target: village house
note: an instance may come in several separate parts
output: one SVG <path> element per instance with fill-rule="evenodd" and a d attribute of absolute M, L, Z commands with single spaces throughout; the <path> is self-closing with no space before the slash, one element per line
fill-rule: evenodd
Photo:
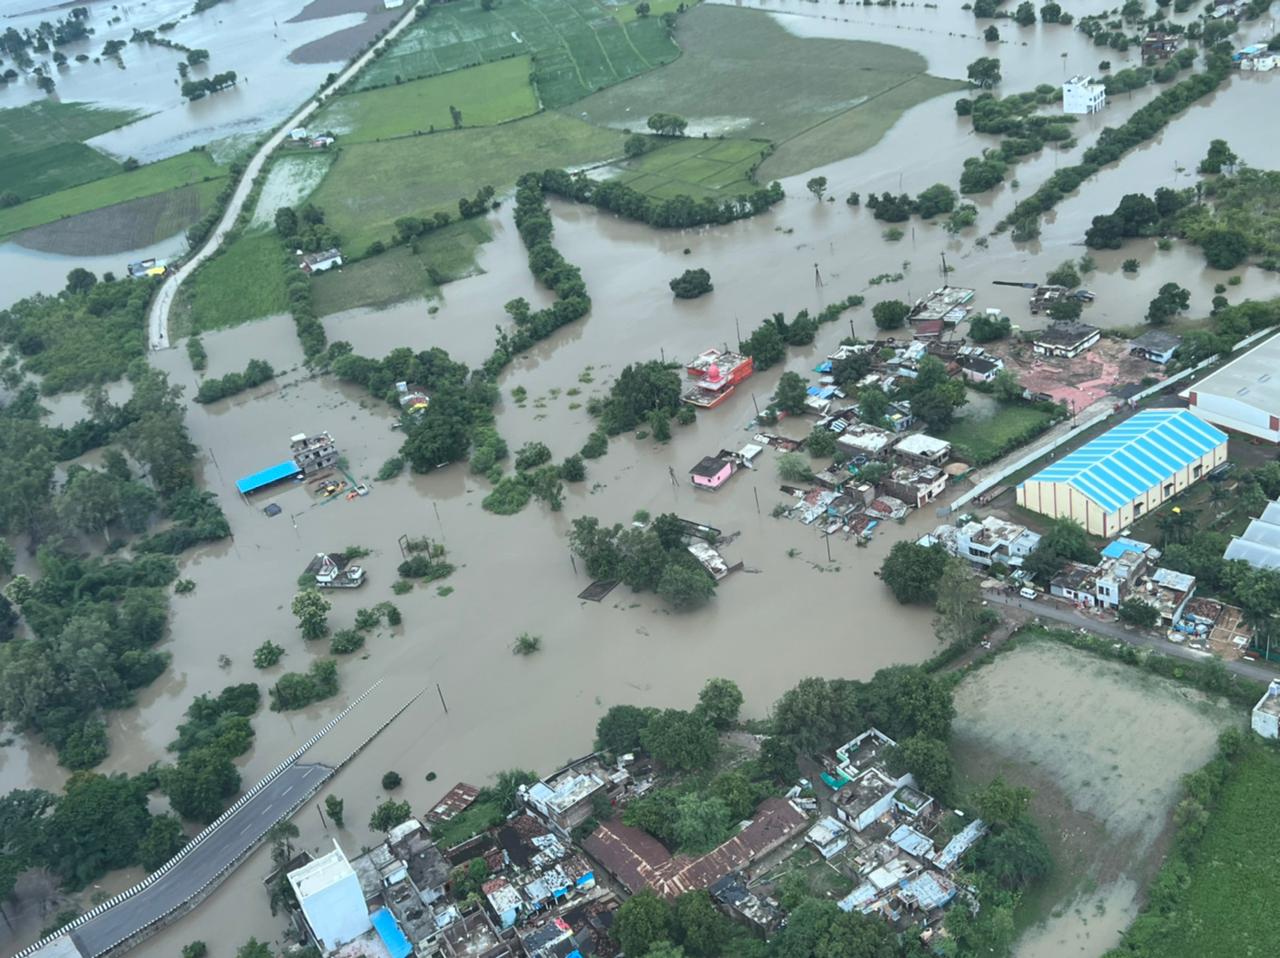
<path fill-rule="evenodd" d="M 297 899 L 312 940 L 327 954 L 369 932 L 372 924 L 360 882 L 355 871 L 335 840 L 331 851 L 288 873 L 287 879 Z"/>
<path fill-rule="evenodd" d="M 458 783 L 449 790 L 442 798 L 425 816 L 430 822 L 443 824 L 451 820 L 471 806 L 479 796 L 479 789 L 474 786 L 464 783 Z"/>
<path fill-rule="evenodd" d="M 521 794 L 527 804 L 556 831 L 567 838 L 573 829 L 591 817 L 596 796 L 606 800 L 610 787 L 621 788 L 630 777 L 625 770 L 609 770 L 602 764 L 599 753 L 593 753 L 570 764 L 538 782 L 521 788 Z"/>
<path fill-rule="evenodd" d="M 1100 338 L 1101 332 L 1099 328 L 1091 325 L 1074 321 L 1052 323 L 1048 328 L 1035 332 L 1033 342 L 1033 351 L 1039 355 L 1062 358 L 1074 358 L 1096 344 Z"/>
<path fill-rule="evenodd" d="M 754 370 L 754 361 L 752 357 L 713 349 L 708 349 L 686 364 L 686 373 L 694 382 L 682 396 L 683 401 L 700 408 L 713 408 L 726 400 L 738 384 L 751 376 Z"/>
<path fill-rule="evenodd" d="M 998 564 L 1013 568 L 1021 567 L 1023 560 L 1033 552 L 1040 542 L 1041 536 L 1027 527 L 989 515 L 980 521 L 970 520 L 958 526 L 941 525 L 921 541 L 928 546 L 938 542 L 950 554 L 986 567 Z"/>
<path fill-rule="evenodd" d="M 761 937 L 766 937 L 780 929 L 786 917 L 775 899 L 761 897 L 749 889 L 740 876 L 735 874 L 726 876 L 711 886 L 710 893 L 714 902 L 732 919 L 743 925 Z"/>
<path fill-rule="evenodd" d="M 994 380 L 997 374 L 1005 367 L 1002 359 L 985 355 L 960 355 L 954 360 L 960 369 L 963 378 L 970 383 L 988 383 Z"/>
<path fill-rule="evenodd" d="M 1151 330 L 1133 340 L 1130 345 L 1130 353 L 1160 365 L 1164 365 L 1171 361 L 1181 342 L 1180 336 L 1160 330 Z"/>
<path fill-rule="evenodd" d="M 830 816 L 825 816 L 809 829 L 805 837 L 806 842 L 813 846 L 824 859 L 830 859 L 848 846 L 849 841 L 848 837 L 849 829 L 844 823 Z"/>
<path fill-rule="evenodd" d="M 1100 112 L 1106 107 L 1106 92 L 1105 85 L 1094 81 L 1093 76 L 1077 75 L 1063 82 L 1062 87 L 1063 112 L 1067 114 L 1085 115 Z"/>
<path fill-rule="evenodd" d="M 734 472 L 734 464 L 732 460 L 715 456 L 707 456 L 689 470 L 690 475 L 694 486 L 713 490 L 719 489 Z"/>
<path fill-rule="evenodd" d="M 950 459 L 951 443 L 934 438 L 923 433 L 914 433 L 899 439 L 893 447 L 893 453 L 900 463 L 909 465 L 932 466 L 942 466 Z"/>
<path fill-rule="evenodd" d="M 1268 688 L 1259 701 L 1253 708 L 1251 716 L 1251 726 L 1253 731 L 1264 738 L 1275 740 L 1280 737 L 1280 678 L 1271 681 Z"/>
<path fill-rule="evenodd" d="M 430 953 L 442 929 L 458 917 L 457 909 L 444 900 L 449 874 L 449 866 L 418 820 L 412 818 L 391 830 L 384 842 L 352 860 L 368 910 L 372 913 L 374 927 L 384 939 L 397 940 L 397 934 L 421 955 Z"/>
<path fill-rule="evenodd" d="M 1142 40 L 1141 51 L 1143 59 L 1168 59 L 1180 48 L 1181 38 L 1177 35 L 1158 30 L 1149 32 Z"/>
<path fill-rule="evenodd" d="M 343 264 L 341 252 L 336 247 L 324 251 L 307 254 L 301 254 L 300 269 L 309 274 L 325 271 L 332 268 L 339 267 Z"/>
<path fill-rule="evenodd" d="M 864 423 L 859 422 L 853 424 L 837 439 L 837 443 L 846 450 L 855 455 L 862 455 L 870 459 L 883 459 L 893 444 L 895 434 L 881 428 Z"/>
<path fill-rule="evenodd" d="M 920 508 L 942 495 L 946 488 L 947 474 L 935 466 L 901 466 L 892 470 L 881 482 L 882 489 L 889 494 L 916 508 Z"/>

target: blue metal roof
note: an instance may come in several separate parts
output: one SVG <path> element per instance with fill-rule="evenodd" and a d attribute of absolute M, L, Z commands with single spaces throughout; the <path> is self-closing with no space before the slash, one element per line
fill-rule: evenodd
<path fill-rule="evenodd" d="M 1153 409 L 1140 412 L 1031 477 L 1030 481 L 1065 483 L 1079 491 L 1108 512 L 1113 512 L 1169 480 L 1178 471 L 1189 466 L 1227 440 L 1227 435 L 1186 410 Z"/>
<path fill-rule="evenodd" d="M 1129 552 L 1144 554 L 1151 548 L 1150 544 L 1126 537 L 1118 537 L 1101 550 L 1102 557 L 1121 559 Z"/>
<path fill-rule="evenodd" d="M 248 494 L 273 483 L 299 474 L 301 470 L 294 461 L 290 459 L 258 472 L 237 480 L 236 487 L 241 494 Z"/>
<path fill-rule="evenodd" d="M 412 953 L 412 947 L 400 928 L 395 918 L 389 910 L 384 907 L 372 914 L 371 921 L 392 958 L 405 958 Z"/>

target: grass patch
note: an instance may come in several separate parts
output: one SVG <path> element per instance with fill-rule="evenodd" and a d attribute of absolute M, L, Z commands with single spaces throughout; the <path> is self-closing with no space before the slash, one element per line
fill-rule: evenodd
<path fill-rule="evenodd" d="M 952 444 L 956 457 L 973 465 L 980 465 L 990 462 L 1009 451 L 1010 444 L 1034 430 L 1042 431 L 1052 422 L 1053 414 L 1047 410 L 1030 404 L 989 402 L 979 405 L 971 399 L 970 405 L 963 407 L 950 428 L 938 437 Z"/>
<path fill-rule="evenodd" d="M 468 127 L 487 126 L 536 113 L 539 107 L 531 82 L 531 58 L 520 56 L 433 77 L 343 96 L 329 102 L 312 125 L 317 129 L 330 130 L 342 136 L 342 143 L 366 142 L 453 128 L 450 106 L 461 111 L 463 125 Z"/>
<path fill-rule="evenodd" d="M 529 170 L 568 166 L 619 156 L 623 135 L 557 114 L 547 113 L 495 127 L 443 132 L 427 137 L 395 140 L 376 144 L 356 144 L 346 147 L 311 199 L 326 212 L 326 222 L 339 233 L 345 246 L 361 252 L 373 241 L 391 239 L 394 220 L 405 215 L 425 216 L 440 209 L 458 215 L 457 200 L 489 184 L 500 192 L 514 185 L 516 178 Z"/>
<path fill-rule="evenodd" d="M 1236 958 L 1243 955 L 1271 953 L 1274 949 L 1273 907 L 1276 887 L 1275 864 L 1280 858 L 1280 834 L 1273 817 L 1259 812 L 1273 807 L 1280 790 L 1280 753 L 1251 742 L 1239 757 L 1210 814 L 1204 836 L 1195 852 L 1189 875 L 1177 882 L 1179 889 L 1163 931 L 1157 953 L 1173 956 L 1195 956 L 1199 958 Z"/>
<path fill-rule="evenodd" d="M 495 801 L 481 801 L 476 802 L 467 809 L 446 823 L 433 824 L 431 830 L 433 838 L 441 849 L 450 848 L 503 821 L 505 816 L 500 805 Z"/>
<path fill-rule="evenodd" d="M 719 200 L 754 191 L 758 187 L 750 176 L 768 145 L 765 141 L 729 139 L 725 140 L 707 140 L 693 138 L 678 140 L 620 165 L 623 172 L 615 179 L 655 199 L 669 199 L 682 194 L 697 200 L 707 198 Z"/>
<path fill-rule="evenodd" d="M 404 32 L 356 81 L 361 90 L 394 84 L 397 76 L 407 81 L 513 57 L 533 57 L 533 80 L 542 104 L 550 108 L 560 107 L 677 58 L 679 51 L 656 16 L 622 22 L 622 18 L 609 15 L 595 0 L 505 0 L 488 12 L 476 0 L 433 6 L 429 15 Z"/>
<path fill-rule="evenodd" d="M 183 327 L 195 332 L 232 326 L 286 310 L 288 305 L 281 245 L 274 233 L 263 231 L 241 235 L 199 270 L 184 288 L 187 292 L 182 300 Z"/>
<path fill-rule="evenodd" d="M 212 190 L 203 190 L 201 195 L 216 194 L 227 174 L 226 169 L 217 165 L 204 150 L 186 153 L 148 165 L 127 173 L 115 172 L 120 168 L 112 162 L 110 171 L 116 174 L 28 201 L 16 207 L 0 210 L 0 239 L 19 231 L 139 198 L 155 195 L 193 184 L 212 184 Z"/>
<path fill-rule="evenodd" d="M 964 84 L 928 77 L 924 58 L 907 49 L 871 42 L 796 37 L 765 12 L 704 4 L 679 17 L 676 37 L 684 54 L 663 70 L 595 95 L 574 106 L 592 121 L 618 128 L 640 128 L 648 114 L 667 111 L 687 118 L 695 136 L 705 132 L 766 139 L 787 148 L 785 156 L 772 155 L 761 168 L 760 178 L 766 180 L 801 171 L 859 152 L 876 142 L 908 106 Z"/>
<path fill-rule="evenodd" d="M 332 150 L 308 150 L 278 156 L 273 161 L 258 196 L 250 227 L 273 226 L 275 212 L 280 208 L 286 206 L 294 207 L 302 205 L 324 178 L 337 155 Z"/>
<path fill-rule="evenodd" d="M 417 254 L 408 246 L 394 247 L 386 252 L 313 277 L 313 302 L 317 315 L 323 316 L 358 307 L 381 307 L 418 296 L 433 296 L 438 292 L 439 284 L 474 274 L 476 249 L 492 237 L 491 227 L 483 219 L 471 219 L 454 223 L 419 239 Z"/>
<path fill-rule="evenodd" d="M 82 103 L 63 103 L 52 100 L 42 100 L 16 108 L 0 109 L 0 183 L 26 200 L 121 171 L 120 163 L 85 145 L 83 141 L 129 123 L 141 116 L 135 111 L 98 109 Z"/>

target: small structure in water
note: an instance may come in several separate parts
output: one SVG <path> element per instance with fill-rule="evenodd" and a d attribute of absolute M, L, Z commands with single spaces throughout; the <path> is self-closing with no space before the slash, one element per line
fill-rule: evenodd
<path fill-rule="evenodd" d="M 292 436 L 290 440 L 290 446 L 293 460 L 305 475 L 311 475 L 323 469 L 329 468 L 336 464 L 338 457 L 336 445 L 331 435 L 326 430 L 314 435 L 302 433 Z"/>
<path fill-rule="evenodd" d="M 754 370 L 753 357 L 710 349 L 698 355 L 686 365 L 686 372 L 695 383 L 682 396 L 683 401 L 700 408 L 713 408 L 721 403 L 731 395 L 736 385 L 750 377 Z"/>
<path fill-rule="evenodd" d="M 340 553 L 327 554 L 319 552 L 307 565 L 304 574 L 313 576 L 316 587 L 321 589 L 340 588 L 357 588 L 365 584 L 365 572 L 361 566 L 350 564 L 348 558 Z"/>

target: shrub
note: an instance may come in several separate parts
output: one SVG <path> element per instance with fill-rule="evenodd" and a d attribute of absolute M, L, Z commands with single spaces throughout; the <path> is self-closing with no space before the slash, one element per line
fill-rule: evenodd
<path fill-rule="evenodd" d="M 390 791 L 394 790 L 400 786 L 402 782 L 401 776 L 396 771 L 388 771 L 382 777 L 381 784 L 384 791 Z"/>
<path fill-rule="evenodd" d="M 253 657 L 253 663 L 256 668 L 263 669 L 273 666 L 279 662 L 285 652 L 283 647 L 267 640 L 254 650 Z"/>
<path fill-rule="evenodd" d="M 352 629 L 338 630 L 332 637 L 330 649 L 331 654 L 338 655 L 350 654 L 365 646 L 365 636 L 360 632 Z"/>
<path fill-rule="evenodd" d="M 385 461 L 380 468 L 375 477 L 379 481 L 388 481 L 395 478 L 403 471 L 405 464 L 404 458 L 398 456 L 393 456 Z"/>
<path fill-rule="evenodd" d="M 540 636 L 534 635 L 526 632 L 520 634 L 515 641 L 513 645 L 513 654 L 524 656 L 532 655 L 541 649 L 542 641 Z"/>

